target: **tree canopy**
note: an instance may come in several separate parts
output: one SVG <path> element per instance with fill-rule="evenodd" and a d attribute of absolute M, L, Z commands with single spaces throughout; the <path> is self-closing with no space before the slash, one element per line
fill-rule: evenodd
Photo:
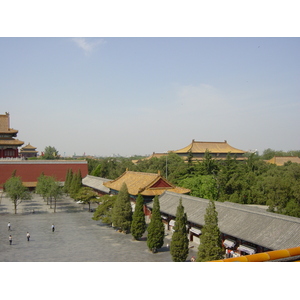
<path fill-rule="evenodd" d="M 30 193 L 26 187 L 22 184 L 22 181 L 20 177 L 12 176 L 4 183 L 4 187 L 6 194 L 11 200 L 13 202 L 15 214 L 17 214 L 17 206 L 24 200 L 30 200 L 32 197 Z"/>
<path fill-rule="evenodd" d="M 81 187 L 75 196 L 76 200 L 82 201 L 84 204 L 88 204 L 89 206 L 88 210 L 90 211 L 91 210 L 90 208 L 91 202 L 96 202 L 98 201 L 97 196 L 99 195 L 95 192 L 94 192 L 92 188 L 88 187 Z"/>
<path fill-rule="evenodd" d="M 47 159 L 51 160 L 55 159 L 59 159 L 59 155 L 58 151 L 55 147 L 51 146 L 46 146 L 44 152 L 43 159 Z"/>
<path fill-rule="evenodd" d="M 112 225 L 112 210 L 117 197 L 116 195 L 105 195 L 100 198 L 101 203 L 98 206 L 95 211 L 92 219 L 95 220 L 100 220 L 104 223 L 111 225 Z"/>
<path fill-rule="evenodd" d="M 54 212 L 56 212 L 56 207 L 57 201 L 63 194 L 63 189 L 59 182 L 55 180 L 56 179 L 52 176 L 46 176 L 42 173 L 38 178 L 38 180 L 36 188 L 36 193 L 41 195 L 45 201 L 46 200 L 47 200 L 47 204 L 50 204 L 50 208 L 52 208 L 52 200 L 54 200 Z"/>

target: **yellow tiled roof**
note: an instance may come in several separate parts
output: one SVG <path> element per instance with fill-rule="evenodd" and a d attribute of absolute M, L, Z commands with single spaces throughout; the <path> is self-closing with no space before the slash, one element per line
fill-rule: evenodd
<path fill-rule="evenodd" d="M 277 157 L 279 156 L 275 156 L 271 159 L 266 161 L 266 162 L 276 164 L 278 166 L 282 166 L 289 161 L 291 161 L 293 163 L 300 163 L 300 159 L 299 157 L 289 156 Z"/>
<path fill-rule="evenodd" d="M 0 145 L 11 145 L 20 146 L 24 144 L 24 142 L 17 139 L 0 139 Z"/>
<path fill-rule="evenodd" d="M 179 193 L 186 193 L 190 192 L 190 190 L 174 186 L 161 176 L 160 174 L 150 173 L 127 171 L 115 180 L 103 183 L 103 185 L 111 189 L 119 191 L 124 183 L 126 183 L 128 190 L 129 194 L 136 195 L 140 194 L 146 196 L 153 196 L 162 194 L 165 190 L 173 191 Z M 151 188 L 156 182 L 161 179 L 169 185 L 168 187 L 157 187 Z"/>
<path fill-rule="evenodd" d="M 205 153 L 207 149 L 211 153 L 239 153 L 245 153 L 247 152 L 233 147 L 228 144 L 227 141 L 221 142 L 202 142 L 193 140 L 192 143 L 185 147 L 174 152 L 178 154 L 179 153 L 186 153 L 190 151 L 193 153 Z"/>
<path fill-rule="evenodd" d="M 28 149 L 35 150 L 36 148 L 37 147 L 33 147 L 29 142 L 26 146 L 22 147 L 22 151 L 24 149 Z"/>
<path fill-rule="evenodd" d="M 1 113 L 0 118 L 0 133 L 5 133 L 14 134 L 18 133 L 18 130 L 12 129 L 14 128 L 9 128 L 10 121 L 10 117 L 9 113 L 5 113 L 3 116 Z"/>
<path fill-rule="evenodd" d="M 18 133 L 18 130 L 17 130 L 10 128 L 7 130 L 0 130 L 0 133 L 3 134 L 14 134 Z"/>

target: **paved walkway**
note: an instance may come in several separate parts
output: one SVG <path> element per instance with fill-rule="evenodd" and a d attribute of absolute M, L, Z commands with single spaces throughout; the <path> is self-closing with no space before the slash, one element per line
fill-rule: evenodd
<path fill-rule="evenodd" d="M 34 194 L 34 200 L 21 203 L 18 207 L 18 213 L 14 214 L 12 201 L 0 195 L 0 262 L 170 262 L 172 261 L 169 249 L 165 246 L 170 243 L 170 237 L 166 235 L 165 244 L 155 255 L 148 250 L 145 237 L 140 241 L 134 241 L 131 235 L 117 232 L 112 228 L 98 221 L 91 220 L 93 214 L 87 211 L 87 205 L 78 204 L 72 199 L 65 197 L 57 202 L 57 213 L 53 212 L 42 198 Z M 195 248 L 191 249 L 188 259 L 196 255 Z M 12 245 L 9 245 L 8 235 L 12 235 Z M 31 236 L 29 243 L 26 238 L 27 230 Z M 56 228 L 54 233 L 50 230 L 53 223 Z M 11 224 L 11 231 L 8 231 L 7 225 L 9 221 Z"/>

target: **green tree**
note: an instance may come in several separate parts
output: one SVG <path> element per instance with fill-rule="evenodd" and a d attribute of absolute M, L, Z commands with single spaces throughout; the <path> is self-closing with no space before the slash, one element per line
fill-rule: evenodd
<path fill-rule="evenodd" d="M 12 200 L 14 207 L 15 214 L 17 214 L 17 206 L 24 200 L 30 200 L 32 197 L 30 193 L 27 188 L 23 185 L 20 177 L 12 176 L 4 183 L 4 188 L 7 196 Z"/>
<path fill-rule="evenodd" d="M 101 160 L 97 159 L 86 158 L 86 160 L 88 164 L 88 174 L 91 175 L 95 176 L 97 175 L 93 175 L 92 172 L 95 168 L 100 165 L 100 161 Z"/>
<path fill-rule="evenodd" d="M 173 233 L 170 247 L 170 251 L 172 258 L 174 262 L 185 262 L 189 252 L 189 241 L 187 235 L 187 217 L 182 204 L 182 198 L 180 198 L 179 204 L 177 208 L 177 210 L 174 229 L 174 233 Z"/>
<path fill-rule="evenodd" d="M 73 172 L 72 169 L 68 169 L 66 176 L 66 179 L 65 179 L 63 191 L 67 194 L 71 193 L 70 192 L 73 176 Z"/>
<path fill-rule="evenodd" d="M 58 150 L 54 147 L 50 146 L 46 146 L 44 152 L 43 159 L 48 159 L 50 160 L 59 159 L 59 155 Z"/>
<path fill-rule="evenodd" d="M 161 218 L 160 207 L 158 196 L 155 196 L 153 202 L 152 216 L 151 217 L 150 223 L 147 229 L 148 234 L 147 237 L 147 245 L 150 250 L 155 254 L 156 250 L 162 247 L 164 242 L 164 225 Z"/>
<path fill-rule="evenodd" d="M 101 164 L 99 164 L 91 171 L 90 175 L 98 177 L 100 177 L 101 171 Z"/>
<path fill-rule="evenodd" d="M 63 190 L 61 185 L 58 181 L 57 182 L 53 176 L 47 176 L 42 173 L 38 178 L 38 180 L 36 188 L 36 193 L 41 195 L 45 201 L 46 198 L 47 200 L 47 204 L 50 204 L 50 208 L 52 208 L 52 200 L 54 200 L 54 212 L 56 212 L 56 207 L 57 201 L 63 194 Z"/>
<path fill-rule="evenodd" d="M 221 234 L 218 225 L 218 214 L 215 208 L 214 200 L 213 202 L 211 199 L 206 210 L 205 219 L 205 223 L 202 229 L 202 233 L 200 237 L 200 244 L 198 248 L 197 261 L 202 262 L 216 260 L 223 258 L 224 252 L 222 245 Z"/>
<path fill-rule="evenodd" d="M 131 229 L 131 233 L 133 237 L 137 240 L 138 240 L 142 237 L 146 230 L 146 225 L 144 211 L 144 200 L 142 196 L 142 195 L 139 194 L 136 200 L 135 210 L 134 211 L 132 219 Z"/>
<path fill-rule="evenodd" d="M 53 180 L 51 183 L 49 192 L 49 196 L 52 202 L 52 198 L 54 201 L 54 214 L 56 211 L 57 201 L 63 194 L 63 192 L 61 184 L 57 181 Z"/>
<path fill-rule="evenodd" d="M 212 199 L 216 200 L 218 195 L 218 192 L 217 183 L 213 175 L 197 175 L 189 177 L 183 179 L 179 181 L 179 186 L 187 188 L 191 190 L 190 195 L 195 197 L 199 197 L 208 199 Z"/>
<path fill-rule="evenodd" d="M 94 192 L 92 188 L 88 187 L 81 187 L 76 195 L 76 200 L 80 200 L 81 201 L 85 204 L 88 204 L 89 206 L 88 211 L 90 211 L 90 208 L 91 202 L 95 202 L 98 201 L 97 198 L 98 194 L 95 192 Z"/>
<path fill-rule="evenodd" d="M 40 176 L 38 177 L 35 192 L 43 197 L 44 201 L 47 199 L 48 187 L 46 183 L 47 179 L 47 175 L 46 177 L 43 172 L 42 172 Z"/>
<path fill-rule="evenodd" d="M 123 184 L 117 196 L 117 198 L 114 204 L 112 215 L 113 226 L 114 226 L 126 233 L 130 230 L 132 219 L 132 209 L 129 195 L 126 183 L 123 183 Z"/>
<path fill-rule="evenodd" d="M 100 198 L 100 203 L 96 209 L 93 215 L 93 220 L 100 220 L 104 223 L 111 225 L 112 225 L 112 210 L 117 197 L 116 195 L 105 195 L 101 197 Z"/>
<path fill-rule="evenodd" d="M 262 155 L 262 159 L 267 160 L 268 160 L 274 157 L 276 152 L 275 150 L 269 148 L 264 150 Z"/>
<path fill-rule="evenodd" d="M 69 193 L 72 198 L 76 199 L 76 195 L 79 191 L 82 185 L 82 181 L 81 172 L 79 169 L 78 172 L 74 174 L 73 173 L 71 185 L 69 189 Z"/>
<path fill-rule="evenodd" d="M 214 159 L 213 158 L 209 151 L 210 150 L 206 150 L 204 154 L 203 160 L 196 165 L 195 166 L 195 172 L 196 172 L 202 175 L 211 175 L 216 173 L 218 169 L 218 165 L 216 160 Z"/>

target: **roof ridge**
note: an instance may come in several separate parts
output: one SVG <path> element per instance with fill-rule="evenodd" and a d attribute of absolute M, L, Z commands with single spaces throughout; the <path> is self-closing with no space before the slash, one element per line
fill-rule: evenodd
<path fill-rule="evenodd" d="M 235 207 L 235 205 L 243 205 L 243 204 L 226 201 L 225 202 L 221 202 L 214 200 L 214 203 L 218 206 L 225 207 L 229 207 L 236 210 L 243 211 L 250 213 L 262 215 L 284 220 L 291 222 L 293 222 L 300 223 L 300 218 L 295 217 L 291 216 L 283 215 L 271 212 L 265 211 L 258 211 L 260 210 L 255 211 L 244 207 Z M 204 200 L 208 202 L 211 200 L 203 198 L 188 195 L 184 194 L 179 194 L 169 191 L 165 191 L 161 196 L 166 193 L 170 193 L 178 195 L 180 197 L 185 197 L 191 199 L 189 200 L 197 201 L 201 200 L 200 201 Z"/>
<path fill-rule="evenodd" d="M 126 174 L 126 172 L 135 173 L 148 175 L 152 175 L 161 176 L 157 173 L 144 172 L 130 171 L 125 171 Z"/>

